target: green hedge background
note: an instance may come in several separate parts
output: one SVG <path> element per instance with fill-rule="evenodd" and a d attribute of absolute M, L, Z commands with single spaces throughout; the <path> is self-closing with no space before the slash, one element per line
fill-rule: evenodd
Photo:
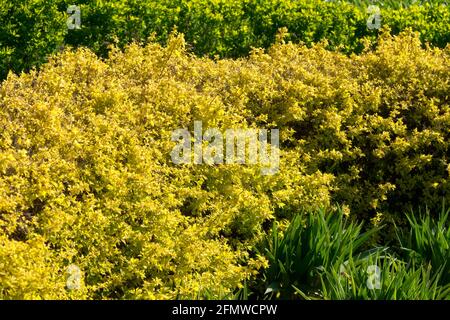
<path fill-rule="evenodd" d="M 367 29 L 367 2 L 361 1 L 346 2 L 341 1 L 303 0 L 124 0 L 113 1 L 93 0 L 13 0 L 0 0 L 0 78 L 5 78 L 9 70 L 19 72 L 41 64 L 48 55 L 66 46 L 85 46 L 102 56 L 106 56 L 110 45 L 117 44 L 121 47 L 133 41 L 146 42 L 154 33 L 157 41 L 165 43 L 171 31 L 175 28 L 184 34 L 190 50 L 198 55 L 237 57 L 247 55 L 252 47 L 269 47 L 274 41 L 279 28 L 286 27 L 289 32 L 287 40 L 309 44 L 328 39 L 328 49 L 338 49 L 348 53 L 362 51 L 361 38 L 367 37 L 373 40 L 377 38 L 379 31 Z M 421 33 L 421 39 L 439 47 L 445 47 L 450 39 L 449 25 L 450 17 L 449 7 L 437 0 L 419 4 L 401 6 L 399 1 L 380 4 L 382 26 L 389 26 L 394 35 L 409 27 Z M 68 5 L 77 4 L 81 10 L 81 30 L 67 30 L 66 21 L 69 16 L 66 12 Z"/>

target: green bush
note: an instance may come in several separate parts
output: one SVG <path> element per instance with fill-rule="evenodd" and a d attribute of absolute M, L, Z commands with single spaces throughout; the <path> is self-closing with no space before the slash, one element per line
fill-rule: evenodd
<path fill-rule="evenodd" d="M 54 1 L 38 0 L 0 0 L 0 45 L 0 79 L 4 79 L 7 75 L 8 71 L 19 72 L 28 70 L 32 67 L 40 64 L 46 61 L 46 56 L 56 51 L 63 42 L 66 34 L 66 19 L 64 14 L 59 11 Z"/>
<path fill-rule="evenodd" d="M 329 40 L 329 48 L 336 49 L 341 46 L 345 52 L 362 51 L 361 37 L 368 36 L 375 40 L 378 32 L 367 29 L 368 16 L 365 5 L 357 5 L 344 2 L 328 2 L 321 0 L 231 0 L 155 0 L 149 1 L 123 0 L 106 3 L 98 0 L 86 0 L 79 3 L 83 16 L 82 30 L 69 33 L 66 42 L 74 46 L 82 45 L 92 48 L 97 52 L 105 53 L 107 45 L 116 39 L 122 45 L 134 40 L 145 41 L 152 33 L 156 34 L 157 39 L 164 42 L 174 26 L 179 32 L 183 33 L 193 52 L 199 55 L 218 55 L 222 57 L 236 57 L 248 54 L 252 47 L 268 47 L 274 43 L 278 30 L 285 26 L 290 33 L 290 40 L 310 45 L 324 39 Z M 409 27 L 421 32 L 422 40 L 444 48 L 449 41 L 450 31 L 448 24 L 450 13 L 448 7 L 428 4 L 422 4 L 402 8 L 382 7 L 381 14 L 384 26 L 389 26 L 395 34 Z M 72 3 L 66 0 L 58 5 L 62 8 Z"/>
<path fill-rule="evenodd" d="M 86 0 L 75 1 L 81 10 L 81 30 L 68 30 L 64 20 L 69 16 L 66 12 L 68 6 L 75 3 L 68 0 L 45 1 L 37 0 L 17 0 L 13 2 L 4 0 L 0 4 L 0 16 L 5 23 L 0 26 L 0 79 L 4 79 L 9 69 L 17 72 L 28 69 L 43 62 L 46 56 L 64 45 L 85 46 L 105 57 L 111 44 L 118 44 L 121 48 L 132 41 L 145 42 L 154 34 L 157 41 L 165 43 L 174 27 L 184 34 L 190 50 L 198 55 L 229 57 L 240 57 L 248 54 L 252 47 L 268 48 L 275 41 L 278 30 L 286 26 L 289 32 L 288 39 L 294 42 L 300 42 L 311 45 L 325 39 L 328 40 L 327 48 L 347 52 L 361 52 L 363 46 L 361 40 L 364 36 L 376 41 L 379 31 L 367 29 L 368 14 L 364 3 L 354 4 L 342 1 L 334 2 L 319 0 L 121 0 L 114 1 Z M 446 46 L 450 39 L 449 19 L 450 15 L 449 7 L 442 5 L 437 0 L 430 3 L 418 4 L 403 7 L 381 6 L 382 25 L 391 28 L 393 35 L 409 27 L 421 33 L 421 39 L 441 48 Z"/>

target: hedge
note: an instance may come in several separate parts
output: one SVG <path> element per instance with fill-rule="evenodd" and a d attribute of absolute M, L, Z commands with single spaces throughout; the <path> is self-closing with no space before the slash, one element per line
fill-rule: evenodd
<path fill-rule="evenodd" d="M 0 87 L 0 230 L 1 298 L 69 298 L 74 295 L 86 298 L 171 298 L 187 296 L 206 288 L 217 294 L 233 290 L 265 264 L 264 260 L 248 252 L 265 234 L 267 225 L 272 219 L 288 219 L 298 212 L 339 203 L 351 216 L 377 223 L 393 218 L 398 222 L 404 221 L 409 208 L 428 205 L 430 209 L 450 199 L 449 161 L 450 121 L 449 95 L 450 49 L 422 48 L 418 35 L 409 32 L 395 38 L 384 33 L 376 50 L 352 56 L 326 50 L 325 44 L 309 47 L 279 42 L 265 52 L 255 49 L 248 58 L 235 60 L 199 58 L 188 53 L 182 36 L 172 36 L 165 48 L 153 42 L 143 47 L 133 44 L 123 52 L 114 48 L 109 59 L 103 60 L 87 49 L 67 50 L 54 57 L 37 72 L 9 76 Z M 259 165 L 174 165 L 169 154 L 176 143 L 170 140 L 172 131 L 179 128 L 192 129 L 195 120 L 203 121 L 203 128 L 278 128 L 280 132 L 280 169 L 276 175 L 261 175 Z M 78 291 L 64 290 L 65 272 L 71 263 L 81 268 L 83 282 Z M 26 268 L 14 268 L 34 257 L 38 259 Z"/>
<path fill-rule="evenodd" d="M 0 36 L 0 79 L 4 80 L 9 70 L 16 72 L 27 70 L 46 61 L 46 56 L 56 51 L 58 47 L 63 43 L 66 32 L 65 15 L 61 12 L 59 12 L 54 2 L 43 0 L 20 0 L 16 1 L 4 0 L 0 0 Z"/>
<path fill-rule="evenodd" d="M 190 50 L 200 56 L 240 57 L 248 54 L 253 46 L 267 48 L 274 43 L 278 28 L 287 27 L 289 32 L 289 39 L 295 42 L 302 42 L 308 45 L 327 39 L 329 49 L 360 53 L 363 47 L 360 39 L 367 36 L 373 40 L 377 38 L 379 31 L 367 29 L 366 3 L 347 3 L 343 1 L 303 0 L 122 0 L 115 1 L 83 0 L 76 1 L 81 11 L 81 30 L 67 30 L 66 21 L 68 17 L 66 10 L 74 1 L 58 0 L 49 2 L 40 0 L 17 0 L 13 2 L 4 0 L 0 4 L 0 19 L 5 22 L 0 27 L 0 79 L 5 78 L 9 70 L 19 72 L 30 68 L 43 62 L 47 55 L 56 51 L 65 46 L 86 46 L 105 58 L 110 44 L 117 44 L 122 47 L 132 41 L 145 42 L 154 34 L 157 41 L 165 43 L 170 32 L 175 28 L 184 34 Z M 383 26 L 389 26 L 394 35 L 409 27 L 421 32 L 421 39 L 441 48 L 446 46 L 450 39 L 449 25 L 450 17 L 449 7 L 436 0 L 420 4 L 418 3 L 403 7 L 380 5 Z"/>

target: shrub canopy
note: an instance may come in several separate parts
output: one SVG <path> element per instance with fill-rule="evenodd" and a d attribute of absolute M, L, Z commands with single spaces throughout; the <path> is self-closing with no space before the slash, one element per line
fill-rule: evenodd
<path fill-rule="evenodd" d="M 0 87 L 0 262 L 6 264 L 0 275 L 0 298 L 22 297 L 62 298 L 76 294 L 88 298 L 172 298 L 185 296 L 206 288 L 226 292 L 237 286 L 264 263 L 257 257 L 249 257 L 248 250 L 264 233 L 264 222 L 275 217 L 284 218 L 304 209 L 330 206 L 333 200 L 348 207 L 352 215 L 367 219 L 400 212 L 412 205 L 441 205 L 442 198 L 450 201 L 449 156 L 450 112 L 449 105 L 450 49 L 422 48 L 418 35 L 408 32 L 394 38 L 385 33 L 376 50 L 349 57 L 340 53 L 327 51 L 323 44 L 310 47 L 278 42 L 267 53 L 255 49 L 247 59 L 215 60 L 189 55 L 182 36 L 172 36 L 165 48 L 153 42 L 143 47 L 133 44 L 123 52 L 115 48 L 104 62 L 88 49 L 68 50 L 52 58 L 41 70 L 18 76 L 11 74 Z M 279 174 L 263 176 L 257 165 L 174 165 L 169 155 L 175 143 L 171 141 L 171 131 L 180 128 L 192 128 L 195 120 L 202 121 L 204 128 L 280 128 L 281 161 Z M 77 265 L 83 273 L 83 285 L 79 291 L 64 290 L 66 267 L 71 264 Z M 26 269 L 12 267 L 33 259 Z"/>

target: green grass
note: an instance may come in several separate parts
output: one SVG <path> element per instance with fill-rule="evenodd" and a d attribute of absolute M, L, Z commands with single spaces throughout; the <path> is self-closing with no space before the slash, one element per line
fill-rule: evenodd
<path fill-rule="evenodd" d="M 407 216 L 410 226 L 409 230 L 399 232 L 398 236 L 401 248 L 405 254 L 407 259 L 420 263 L 429 263 L 434 273 L 442 272 L 441 283 L 446 284 L 450 284 L 450 223 L 449 218 L 450 210 L 443 209 L 438 219 L 432 219 L 428 211 L 423 214 L 419 213 L 419 218 L 412 214 Z"/>
<path fill-rule="evenodd" d="M 298 287 L 303 292 L 311 293 L 315 291 L 320 282 L 317 271 L 323 269 L 327 269 L 345 261 L 355 254 L 368 254 L 360 250 L 378 229 L 362 232 L 362 225 L 346 219 L 341 209 L 331 214 L 324 210 L 296 216 L 292 221 L 284 234 L 279 231 L 277 224 L 274 225 L 271 235 L 266 240 L 264 252 L 269 262 L 269 267 L 264 271 L 262 279 L 265 285 L 263 294 L 265 298 L 294 298 L 298 293 Z"/>
<path fill-rule="evenodd" d="M 364 232 L 363 225 L 347 219 L 341 210 L 331 211 L 321 210 L 296 215 L 284 232 L 276 222 L 259 250 L 267 259 L 270 265 L 250 285 L 240 290 L 234 298 L 279 299 L 340 299 L 423 300 L 450 299 L 449 263 L 450 253 L 449 247 L 450 241 L 449 215 L 450 211 L 443 209 L 438 219 L 432 220 L 430 212 L 407 215 L 409 225 L 402 229 L 394 226 L 399 242 L 389 247 L 373 245 L 373 240 L 381 228 L 372 228 Z"/>
<path fill-rule="evenodd" d="M 449 298 L 450 290 L 450 285 L 443 286 L 439 285 L 442 272 L 432 272 L 431 265 L 414 265 L 395 258 L 389 255 L 384 256 L 372 255 L 364 259 L 349 259 L 345 265 L 338 266 L 334 265 L 330 270 L 325 270 L 321 275 L 322 284 L 321 289 L 321 298 L 328 300 L 435 300 Z"/>

